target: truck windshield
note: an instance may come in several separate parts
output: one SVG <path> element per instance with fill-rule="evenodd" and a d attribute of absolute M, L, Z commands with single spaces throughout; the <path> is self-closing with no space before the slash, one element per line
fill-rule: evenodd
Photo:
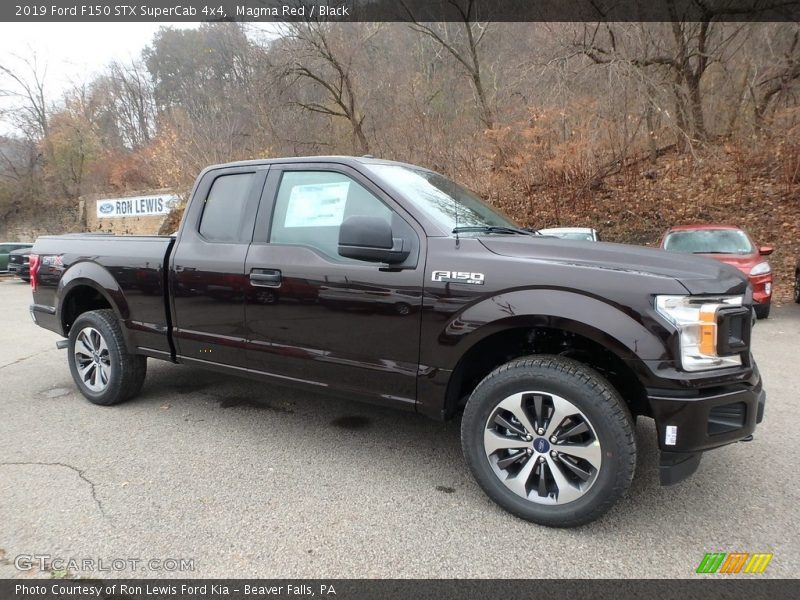
<path fill-rule="evenodd" d="M 388 183 L 444 229 L 449 232 L 458 227 L 460 232 L 467 228 L 477 228 L 472 233 L 487 233 L 481 228 L 492 227 L 516 229 L 517 225 L 509 218 L 496 209 L 488 206 L 476 195 L 436 172 L 397 165 L 370 164 L 368 168 Z"/>

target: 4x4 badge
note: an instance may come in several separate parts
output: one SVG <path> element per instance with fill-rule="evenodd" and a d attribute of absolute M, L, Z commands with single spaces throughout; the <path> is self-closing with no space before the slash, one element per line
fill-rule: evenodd
<path fill-rule="evenodd" d="M 437 270 L 432 272 L 432 281 L 436 282 L 453 283 L 458 283 L 478 285 L 484 285 L 485 277 L 483 273 L 470 272 L 452 271 Z"/>

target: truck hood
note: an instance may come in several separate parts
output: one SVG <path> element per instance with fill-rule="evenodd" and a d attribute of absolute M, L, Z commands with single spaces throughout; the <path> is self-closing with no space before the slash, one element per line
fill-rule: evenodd
<path fill-rule="evenodd" d="M 690 294 L 703 295 L 717 294 L 722 295 L 740 295 L 746 293 L 747 279 L 735 268 L 712 259 L 669 252 L 640 246 L 602 242 L 586 242 L 544 237 L 494 237 L 484 236 L 479 240 L 489 251 L 503 256 L 578 265 L 586 267 L 652 275 L 671 278 L 680 282 Z"/>

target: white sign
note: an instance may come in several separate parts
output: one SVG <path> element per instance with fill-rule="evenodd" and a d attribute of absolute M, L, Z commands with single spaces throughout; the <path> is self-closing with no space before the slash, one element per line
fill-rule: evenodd
<path fill-rule="evenodd" d="M 669 445 L 673 446 L 676 445 L 677 437 L 677 426 L 668 425 L 670 426 L 666 426 L 665 435 L 665 445 Z"/>
<path fill-rule="evenodd" d="M 144 196 L 97 200 L 97 218 L 133 217 L 165 215 L 178 204 L 179 199 L 177 195 L 167 194 L 166 195 Z"/>
<path fill-rule="evenodd" d="M 337 182 L 333 183 L 300 185 L 293 187 L 289 198 L 284 226 L 285 228 L 338 226 L 342 224 L 350 182 Z"/>

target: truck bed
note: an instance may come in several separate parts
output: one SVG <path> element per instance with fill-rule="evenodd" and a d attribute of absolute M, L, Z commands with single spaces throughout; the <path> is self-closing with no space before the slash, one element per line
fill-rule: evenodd
<path fill-rule="evenodd" d="M 73 299 L 62 307 L 62 299 L 67 298 L 71 290 L 83 285 L 82 294 L 89 294 L 93 290 L 108 300 L 118 313 L 130 347 L 170 354 L 168 335 L 169 322 L 166 288 L 165 265 L 175 238 L 170 236 L 120 236 L 84 233 L 39 237 L 32 250 L 39 258 L 37 289 L 33 311 L 37 323 L 62 335 L 68 335 L 63 326 L 62 312 L 78 309 L 82 295 L 71 293 Z"/>

